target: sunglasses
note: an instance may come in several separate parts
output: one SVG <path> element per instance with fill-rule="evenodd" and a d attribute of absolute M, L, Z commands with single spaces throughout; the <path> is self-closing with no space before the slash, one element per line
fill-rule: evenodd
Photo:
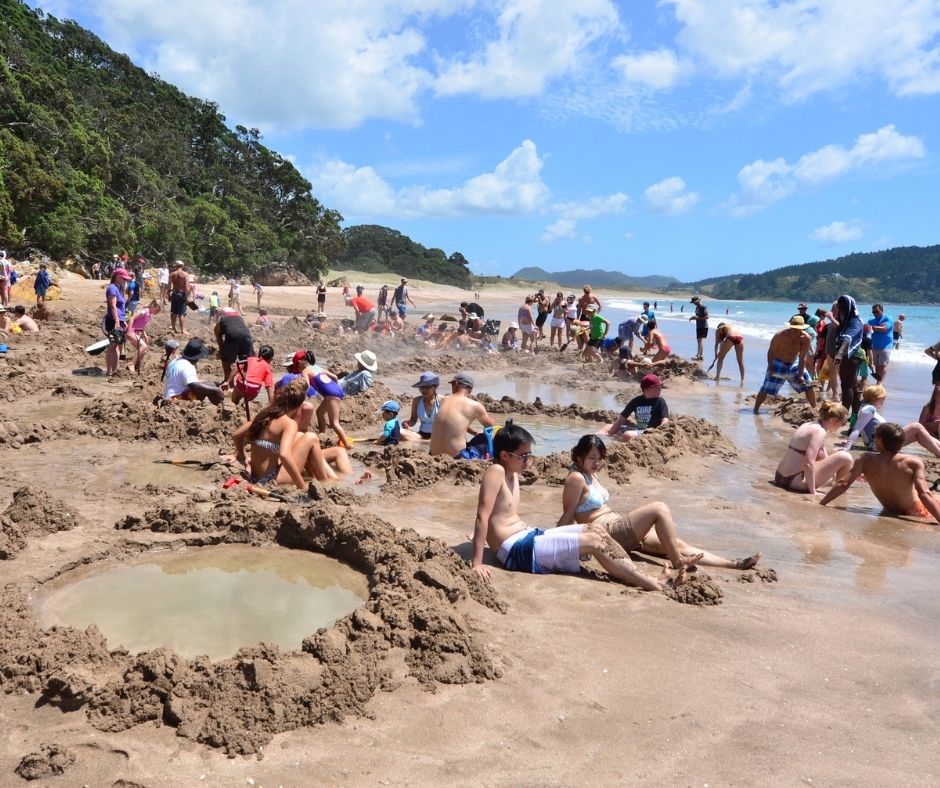
<path fill-rule="evenodd" d="M 510 452 L 511 455 L 520 459 L 520 461 L 524 463 L 531 459 L 532 455 L 533 456 L 531 452 L 526 452 L 521 454 L 517 454 L 513 452 Z"/>

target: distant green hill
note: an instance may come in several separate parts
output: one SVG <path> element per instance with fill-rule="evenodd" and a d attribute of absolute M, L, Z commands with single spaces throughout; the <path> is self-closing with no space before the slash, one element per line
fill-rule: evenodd
<path fill-rule="evenodd" d="M 345 251 L 338 212 L 326 209 L 311 195 L 311 185 L 290 162 L 261 144 L 257 129 L 229 129 L 215 104 L 186 96 L 168 83 L 151 76 L 76 23 L 60 21 L 17 0 L 0 0 L 0 245 L 17 254 L 36 248 L 58 258 L 76 255 L 104 257 L 121 251 L 153 258 L 183 258 L 210 272 L 252 271 L 271 261 L 284 261 L 309 274 L 316 274 Z"/>
<path fill-rule="evenodd" d="M 940 245 L 925 247 L 899 247 L 878 252 L 858 253 L 824 261 L 783 267 L 759 274 L 742 274 L 704 279 L 686 286 L 718 298 L 727 299 L 832 301 L 845 292 L 864 302 L 887 301 L 895 303 L 940 303 Z"/>
<path fill-rule="evenodd" d="M 335 267 L 375 273 L 393 272 L 397 274 L 467 288 L 471 281 L 468 262 L 460 252 L 454 252 L 448 257 L 443 250 L 436 248 L 427 248 L 397 230 L 377 225 L 355 225 L 344 230 L 343 234 L 348 250 L 335 262 Z"/>
<path fill-rule="evenodd" d="M 578 269 L 565 271 L 549 272 L 539 267 L 525 267 L 513 274 L 511 278 L 522 279 L 530 281 L 552 281 L 565 286 L 579 288 L 586 284 L 596 287 L 604 287 L 657 290 L 682 286 L 681 281 L 673 277 L 655 275 L 640 277 L 635 277 L 616 272 L 597 269 Z"/>

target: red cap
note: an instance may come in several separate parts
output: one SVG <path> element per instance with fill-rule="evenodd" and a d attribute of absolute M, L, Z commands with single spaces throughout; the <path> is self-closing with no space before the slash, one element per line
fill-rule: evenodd
<path fill-rule="evenodd" d="M 287 364 L 288 369 L 293 370 L 297 369 L 299 363 L 306 360 L 307 350 L 299 350 L 294 352 Z"/>
<path fill-rule="evenodd" d="M 640 384 L 641 391 L 653 387 L 657 387 L 663 385 L 661 380 L 656 374 L 647 374 L 641 379 Z"/>

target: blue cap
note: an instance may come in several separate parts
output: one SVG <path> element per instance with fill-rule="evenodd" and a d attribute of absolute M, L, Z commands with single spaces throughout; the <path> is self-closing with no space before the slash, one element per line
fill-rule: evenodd
<path fill-rule="evenodd" d="M 383 403 L 380 409 L 381 412 L 391 412 L 397 414 L 400 410 L 400 405 L 396 401 L 392 400 L 388 400 Z"/>

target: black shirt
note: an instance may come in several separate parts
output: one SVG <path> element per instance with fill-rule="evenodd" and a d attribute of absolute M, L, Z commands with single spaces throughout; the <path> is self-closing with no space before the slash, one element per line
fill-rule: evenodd
<path fill-rule="evenodd" d="M 663 397 L 648 398 L 643 395 L 639 395 L 631 400 L 620 414 L 625 420 L 635 413 L 635 422 L 639 430 L 661 426 L 664 419 L 668 418 L 668 407 Z"/>

